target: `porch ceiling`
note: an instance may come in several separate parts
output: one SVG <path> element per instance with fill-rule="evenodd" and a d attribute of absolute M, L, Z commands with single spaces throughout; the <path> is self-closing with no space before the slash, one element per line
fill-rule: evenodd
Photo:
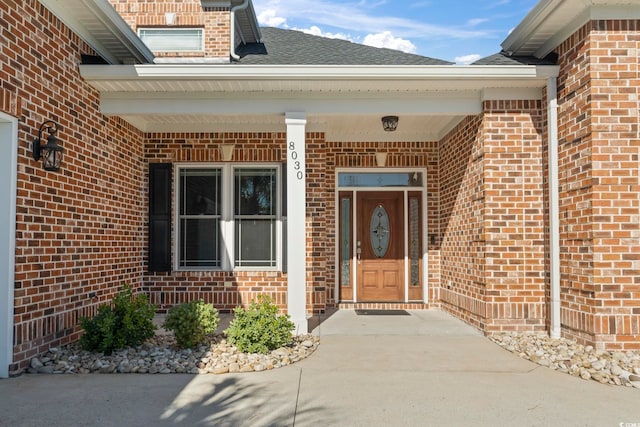
<path fill-rule="evenodd" d="M 283 67 L 261 66 L 214 66 L 184 65 L 116 66 L 84 65 L 79 68 L 84 79 L 100 93 L 100 109 L 105 114 L 121 117 L 144 132 L 208 132 L 285 131 L 284 112 L 304 112 L 307 116 L 307 130 L 325 132 L 327 141 L 415 141 L 439 140 L 465 116 L 479 114 L 482 110 L 482 101 L 490 99 L 540 99 L 548 78 L 556 76 L 558 71 L 556 66 L 470 66 L 337 67 L 297 66 Z M 389 114 L 400 116 L 397 132 L 384 132 L 379 118 Z"/>

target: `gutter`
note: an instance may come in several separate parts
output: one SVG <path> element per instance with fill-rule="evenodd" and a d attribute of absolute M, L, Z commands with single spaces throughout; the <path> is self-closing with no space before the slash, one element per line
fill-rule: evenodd
<path fill-rule="evenodd" d="M 548 159 L 549 179 L 549 211 L 550 231 L 549 235 L 550 245 L 550 338 L 560 338 L 561 334 L 561 318 L 560 283 L 560 247 L 559 224 L 559 189 L 558 166 L 558 116 L 557 83 L 556 78 L 548 78 L 547 83 L 548 111 L 548 121 L 549 155 Z"/>
<path fill-rule="evenodd" d="M 230 13 L 230 55 L 233 60 L 239 60 L 240 56 L 236 52 L 235 48 L 236 44 L 235 35 L 235 12 L 241 10 L 245 9 L 249 6 L 250 0 L 244 0 L 240 5 L 232 7 Z"/>
<path fill-rule="evenodd" d="M 382 66 L 368 65 L 364 66 L 304 65 L 292 65 L 285 67 L 278 65 L 231 65 L 226 67 L 204 64 L 154 64 L 152 65 L 86 65 L 79 67 L 83 78 L 93 80 L 141 80 L 150 79 L 187 80 L 230 79 L 234 80 L 247 79 L 262 79 L 287 80 L 292 78 L 313 80 L 318 79 L 363 79 L 384 80 L 396 78 L 401 79 L 434 80 L 453 81 L 458 79 L 476 81 L 539 80 L 542 88 L 546 79 L 558 77 L 559 67 L 555 65 L 535 66 L 460 66 L 450 65 Z"/>

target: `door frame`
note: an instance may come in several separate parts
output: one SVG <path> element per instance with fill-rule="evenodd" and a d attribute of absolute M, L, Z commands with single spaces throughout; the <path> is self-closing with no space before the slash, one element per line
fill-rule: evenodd
<path fill-rule="evenodd" d="M 404 192 L 404 231 L 405 235 L 404 252 L 405 285 L 404 293 L 405 297 L 403 303 L 416 302 L 416 300 L 409 300 L 408 284 L 409 280 L 409 255 L 408 248 L 409 236 L 407 216 L 408 216 L 408 194 L 412 192 L 421 192 L 421 204 L 420 209 L 422 214 L 421 223 L 422 269 L 421 275 L 422 289 L 422 303 L 429 304 L 428 293 L 429 289 L 428 276 L 429 269 L 428 262 L 428 231 L 427 174 L 427 169 L 423 167 L 408 167 L 406 168 L 335 168 L 335 207 L 334 211 L 335 239 L 335 259 L 334 292 L 336 303 L 341 302 L 340 295 L 340 192 L 352 192 L 352 243 L 356 241 L 357 225 L 357 192 Z M 423 181 L 421 187 L 339 187 L 339 173 L 374 173 L 400 173 L 415 172 L 422 173 Z M 351 244 L 351 271 L 353 295 L 353 300 L 344 302 L 358 303 L 356 266 L 357 258 L 355 244 Z"/>
<path fill-rule="evenodd" d="M 18 130 L 18 118 L 0 112 L 0 200 L 2 201 L 0 211 L 0 378 L 9 378 L 9 367 L 13 360 L 14 297 L 16 212 L 17 182 Z"/>

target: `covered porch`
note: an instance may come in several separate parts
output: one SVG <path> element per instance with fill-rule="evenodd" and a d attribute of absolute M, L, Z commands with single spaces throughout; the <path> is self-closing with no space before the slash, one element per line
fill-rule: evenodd
<path fill-rule="evenodd" d="M 549 226 L 548 208 L 553 203 L 548 186 L 550 104 L 553 100 L 558 67 L 549 65 L 477 66 L 324 66 L 158 65 L 82 65 L 81 76 L 100 93 L 100 112 L 122 118 L 143 133 L 145 162 L 171 164 L 172 182 L 170 189 L 177 194 L 181 171 L 201 164 L 234 170 L 254 165 L 273 168 L 279 202 L 273 212 L 272 263 L 267 267 L 238 267 L 236 248 L 243 247 L 231 223 L 221 237 L 239 241 L 224 246 L 226 260 L 214 269 L 181 265 L 180 202 L 174 193 L 168 200 L 169 226 L 165 268 L 148 272 L 143 280 L 153 302 L 164 308 L 188 298 L 201 297 L 225 310 L 248 301 L 259 293 L 269 293 L 292 317 L 299 333 L 307 333 L 307 317 L 341 304 L 345 307 L 370 304 L 440 307 L 484 331 L 516 329 L 544 330 L 550 327 L 555 261 L 551 253 L 554 237 L 544 230 Z M 385 131 L 380 120 L 386 116 L 398 116 L 396 131 Z M 224 225 L 241 218 L 220 213 Z M 153 236 L 147 235 L 146 240 L 153 258 Z"/>

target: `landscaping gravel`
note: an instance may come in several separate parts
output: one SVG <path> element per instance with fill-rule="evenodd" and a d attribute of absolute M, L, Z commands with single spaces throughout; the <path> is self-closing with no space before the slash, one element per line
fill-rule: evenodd
<path fill-rule="evenodd" d="M 518 333 L 511 332 L 494 334 L 488 338 L 507 350 L 516 354 L 539 365 L 563 372 L 587 380 L 594 380 L 604 384 L 631 386 L 640 388 L 640 351 L 617 351 L 613 352 L 598 350 L 591 346 L 579 345 L 576 341 L 563 338 L 553 339 L 546 334 Z"/>
<path fill-rule="evenodd" d="M 206 344 L 201 345 L 194 349 L 178 349 L 175 345 L 175 339 L 172 334 L 157 334 L 155 337 L 140 346 L 116 351 L 109 355 L 82 350 L 77 344 L 56 348 L 52 348 L 43 355 L 32 359 L 26 372 L 33 373 L 66 374 L 81 373 L 141 373 L 160 374 L 179 373 L 202 374 L 211 373 L 216 374 L 261 371 L 274 369 L 289 365 L 305 358 L 314 352 L 319 344 L 319 338 L 311 335 L 296 336 L 290 346 L 279 348 L 267 354 L 251 354 L 240 352 L 221 335 L 212 336 Z"/>

